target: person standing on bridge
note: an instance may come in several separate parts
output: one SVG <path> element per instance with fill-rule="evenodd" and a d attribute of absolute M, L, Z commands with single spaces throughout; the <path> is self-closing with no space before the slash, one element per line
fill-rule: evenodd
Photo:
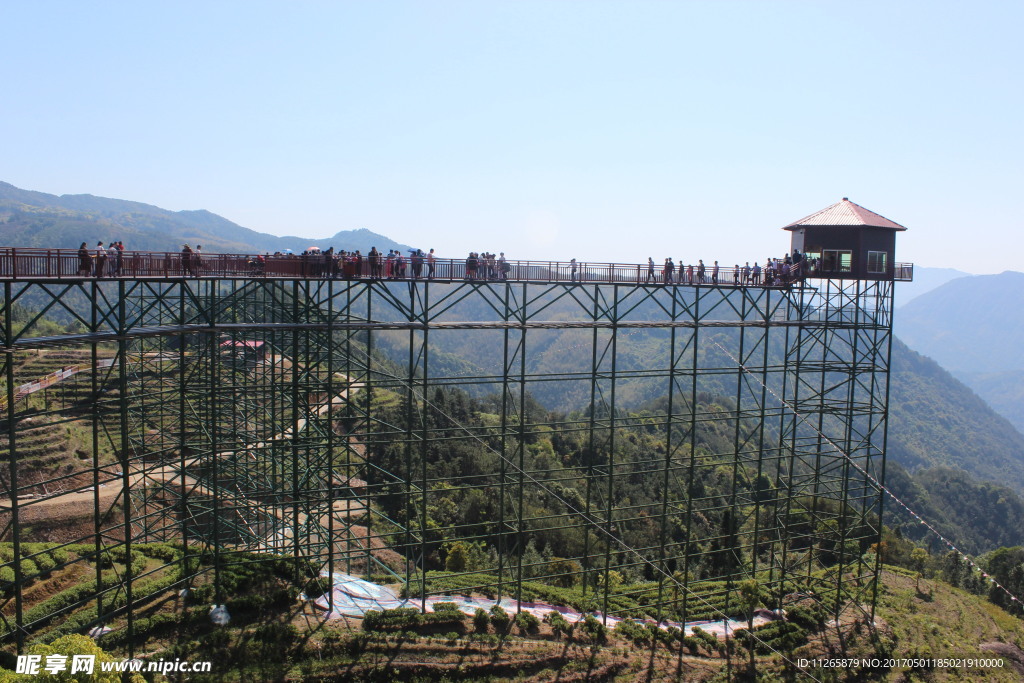
<path fill-rule="evenodd" d="M 719 264 L 717 260 L 715 260 L 712 270 L 712 284 L 718 284 L 720 268 L 719 269 Z"/>
<path fill-rule="evenodd" d="M 422 273 L 423 253 L 421 250 L 417 249 L 410 256 L 412 275 L 413 279 L 419 279 Z"/>
<path fill-rule="evenodd" d="M 673 284 L 675 266 L 673 262 L 669 256 L 665 261 L 664 268 L 664 284 Z"/>
<path fill-rule="evenodd" d="M 657 282 L 655 271 L 655 264 L 652 257 L 649 257 L 648 262 L 648 266 L 647 283 L 652 281 Z"/>
<path fill-rule="evenodd" d="M 431 248 L 428 253 L 426 257 L 427 265 L 428 268 L 427 277 L 428 280 L 432 280 L 434 275 L 435 265 L 435 252 L 433 248 Z"/>
<path fill-rule="evenodd" d="M 379 279 L 380 272 L 379 261 L 379 254 L 377 251 L 375 246 L 371 246 L 371 251 L 367 254 L 367 259 L 369 263 L 370 273 L 370 279 Z"/>
<path fill-rule="evenodd" d="M 116 243 L 114 242 L 110 242 L 107 248 L 107 269 L 109 277 L 116 277 L 118 274 L 118 267 Z"/>
<path fill-rule="evenodd" d="M 578 268 L 576 259 L 572 258 L 570 262 L 571 277 L 571 281 L 574 282 L 576 281 L 577 269 Z"/>
<path fill-rule="evenodd" d="M 697 274 L 698 284 L 704 284 L 706 280 L 706 269 L 703 263 L 702 259 L 699 259 L 697 270 Z"/>
<path fill-rule="evenodd" d="M 181 253 L 181 259 L 182 275 L 194 275 L 193 267 L 192 254 L 191 248 L 188 244 L 184 244 Z"/>
<path fill-rule="evenodd" d="M 92 273 L 92 259 L 89 253 L 86 242 L 82 242 L 78 252 L 78 257 L 79 261 L 78 274 L 80 276 L 90 276 Z"/>
<path fill-rule="evenodd" d="M 96 267 L 95 276 L 98 278 L 102 278 L 107 258 L 107 253 L 101 240 L 97 245 L 95 253 L 95 269 Z"/>

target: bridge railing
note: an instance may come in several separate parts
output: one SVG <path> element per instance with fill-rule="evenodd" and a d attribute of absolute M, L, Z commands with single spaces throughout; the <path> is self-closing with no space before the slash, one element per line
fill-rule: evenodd
<path fill-rule="evenodd" d="M 894 263 L 894 281 L 913 281 L 913 277 L 914 263 Z"/>
<path fill-rule="evenodd" d="M 327 259 L 325 254 L 292 255 L 286 254 L 265 255 L 261 260 L 246 254 L 185 254 L 178 252 L 123 251 L 120 256 L 108 254 L 101 260 L 94 249 L 83 255 L 76 249 L 0 248 L 0 279 L 78 279 L 98 277 L 153 278 L 203 277 L 222 278 L 255 277 L 305 278 L 355 278 L 430 279 L 443 281 L 509 280 L 516 281 L 614 283 L 641 284 L 649 282 L 664 283 L 668 281 L 662 265 L 559 261 L 506 261 L 504 267 L 498 262 L 477 261 L 475 266 L 466 259 L 435 259 L 432 267 L 426 257 L 417 263 L 403 256 L 403 268 L 382 258 L 374 270 L 365 254 L 358 261 L 350 257 Z M 702 276 L 698 265 L 680 264 L 672 272 L 671 282 L 681 284 L 767 285 L 764 268 L 756 279 L 746 268 L 721 267 L 716 278 L 712 266 L 705 266 Z M 913 264 L 895 263 L 894 280 L 912 280 Z M 784 271 L 780 277 L 784 284 L 792 282 L 799 274 Z M 803 277 L 814 277 L 814 273 L 804 270 Z"/>

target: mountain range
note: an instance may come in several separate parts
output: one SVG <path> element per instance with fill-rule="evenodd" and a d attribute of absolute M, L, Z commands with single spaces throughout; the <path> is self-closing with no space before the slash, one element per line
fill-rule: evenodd
<path fill-rule="evenodd" d="M 55 195 L 20 189 L 8 183 L 0 182 L 0 226 L 5 246 L 65 248 L 76 249 L 84 241 L 91 246 L 98 241 L 123 241 L 129 250 L 161 251 L 177 252 L 186 243 L 192 245 L 201 244 L 206 253 L 302 252 L 311 246 L 368 252 L 373 245 L 379 250 L 399 249 L 404 252 L 411 248 L 364 228 L 339 232 L 330 238 L 316 239 L 294 236 L 280 237 L 251 230 L 206 210 L 172 211 L 138 202 L 84 195 Z"/>
<path fill-rule="evenodd" d="M 994 275 L 979 275 L 955 279 L 917 297 L 900 308 L 895 317 L 896 332 L 911 348 L 934 359 L 1004 416 L 1020 431 L 1024 431 L 1024 305 L 1024 273 L 1009 271 Z"/>

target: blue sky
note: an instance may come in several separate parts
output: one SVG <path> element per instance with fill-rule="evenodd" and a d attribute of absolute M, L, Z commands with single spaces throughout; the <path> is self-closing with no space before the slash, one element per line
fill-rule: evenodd
<path fill-rule="evenodd" d="M 23 188 L 59 194 L 82 193 L 136 200 L 175 210 L 204 208 L 261 232 L 319 237 L 362 227 L 452 257 L 473 250 L 504 251 L 511 258 L 623 261 L 721 259 L 725 264 L 782 254 L 789 245 L 780 227 L 846 197 L 910 228 L 899 236 L 897 259 L 979 273 L 1020 270 L 1022 161 L 1023 2 L 775 2 L 700 2 L 32 2 L 6 3 L 0 14 L 7 29 L 0 48 L 1 179 Z"/>

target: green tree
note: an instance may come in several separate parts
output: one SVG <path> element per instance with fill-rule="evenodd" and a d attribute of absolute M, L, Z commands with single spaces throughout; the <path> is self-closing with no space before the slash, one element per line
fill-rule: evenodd
<path fill-rule="evenodd" d="M 751 675 L 755 670 L 755 649 L 753 636 L 754 632 L 754 624 L 753 626 L 754 613 L 760 603 L 760 596 L 759 587 L 757 581 L 753 579 L 743 580 L 739 585 L 739 592 L 740 602 L 748 622 L 748 635 L 751 636 L 750 641 L 750 657 L 749 664 Z"/>
<path fill-rule="evenodd" d="M 54 682 L 69 682 L 87 680 L 99 683 L 120 683 L 124 680 L 133 683 L 145 683 L 145 679 L 139 673 L 125 674 L 114 672 L 103 672 L 101 664 L 105 662 L 118 662 L 122 660 L 111 655 L 94 643 L 92 639 L 82 635 L 72 634 L 57 639 L 51 644 L 36 644 L 29 647 L 26 654 L 42 656 L 40 671 L 37 675 L 19 674 L 6 670 L 0 669 L 0 683 L 19 682 L 49 683 Z M 71 673 L 74 655 L 91 655 L 95 657 L 93 674 L 89 677 L 81 672 Z M 66 659 L 64 670 L 53 673 L 46 672 L 44 668 L 49 655 L 63 655 Z"/>

